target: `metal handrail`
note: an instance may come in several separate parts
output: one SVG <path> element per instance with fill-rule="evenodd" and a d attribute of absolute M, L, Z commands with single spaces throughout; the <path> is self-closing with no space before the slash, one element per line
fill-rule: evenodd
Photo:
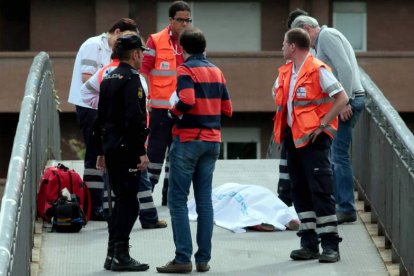
<path fill-rule="evenodd" d="M 51 63 L 48 54 L 41 51 L 34 59 L 27 79 L 24 97 L 22 101 L 19 119 L 10 160 L 5 188 L 0 210 L 0 275 L 30 275 L 31 252 L 33 245 L 33 234 L 36 215 L 36 196 L 40 177 L 44 167 L 49 159 L 60 159 L 60 137 L 59 116 L 57 108 L 58 103 L 54 87 L 54 83 Z"/>
<path fill-rule="evenodd" d="M 364 87 L 369 94 L 370 100 L 367 105 L 368 107 L 375 106 L 375 109 L 385 117 L 379 122 L 388 122 L 388 130 L 394 129 L 396 137 L 401 145 L 399 146 L 406 148 L 407 152 L 411 153 L 411 159 L 414 155 L 414 135 L 406 125 L 399 114 L 391 104 L 386 98 L 381 91 L 376 85 L 370 78 L 366 72 L 361 68 L 360 68 L 363 85 Z"/>
<path fill-rule="evenodd" d="M 392 249 L 392 262 L 400 262 L 400 273 L 414 275 L 414 254 L 412 250 L 414 243 L 414 237 L 411 233 L 414 226 L 414 203 L 413 199 L 414 189 L 414 136 L 399 115 L 365 71 L 361 69 L 361 77 L 363 85 L 367 93 L 365 109 L 353 133 L 352 156 L 352 161 L 360 199 L 365 199 L 365 210 L 371 210 L 372 222 L 378 222 L 380 235 L 385 235 L 386 241 L 385 247 Z"/>

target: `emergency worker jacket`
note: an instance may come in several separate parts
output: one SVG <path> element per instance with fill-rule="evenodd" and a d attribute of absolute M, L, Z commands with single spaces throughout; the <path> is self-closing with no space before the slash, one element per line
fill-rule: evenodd
<path fill-rule="evenodd" d="M 118 67 L 105 77 L 102 82 L 100 88 L 100 97 L 98 107 L 98 115 L 94 127 L 94 144 L 99 155 L 123 151 L 132 156 L 138 157 L 146 154 L 145 143 L 148 133 L 146 126 L 146 105 L 145 94 L 140 81 L 139 73 L 133 67 L 126 63 L 121 62 Z"/>
<path fill-rule="evenodd" d="M 101 68 L 98 72 L 98 80 L 99 84 L 101 84 L 104 77 L 116 68 L 117 68 L 120 62 L 119 59 L 113 59 L 111 63 L 108 64 Z"/>
<path fill-rule="evenodd" d="M 321 126 L 321 120 L 333 106 L 334 99 L 329 97 L 328 93 L 324 93 L 320 85 L 319 74 L 320 67 L 324 67 L 330 70 L 327 65 L 309 55 L 305 61 L 300 71 L 293 91 L 292 106 L 292 125 L 291 130 L 295 146 L 298 148 L 306 146 L 310 140 L 310 134 Z M 287 121 L 287 105 L 293 62 L 289 62 L 279 68 L 278 84 L 276 86 L 275 96 L 276 112 L 274 123 L 274 139 L 279 144 L 283 141 L 285 131 L 288 126 Z M 323 131 L 334 139 L 338 126 L 338 120 L 336 117 Z"/>
<path fill-rule="evenodd" d="M 155 64 L 153 69 L 149 73 L 149 87 L 150 85 L 149 106 L 156 108 L 163 108 L 167 109 L 170 107 L 169 98 L 176 89 L 177 80 L 176 71 L 176 59 L 172 49 L 171 41 L 168 27 L 157 33 L 150 35 L 155 45 Z"/>

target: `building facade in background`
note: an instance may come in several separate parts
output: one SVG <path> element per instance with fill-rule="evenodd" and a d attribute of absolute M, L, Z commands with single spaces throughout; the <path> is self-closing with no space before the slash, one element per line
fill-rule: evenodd
<path fill-rule="evenodd" d="M 271 95 L 271 88 L 277 75 L 277 68 L 284 62 L 281 50 L 288 12 L 297 8 L 305 9 L 322 24 L 332 26 L 343 32 L 356 50 L 359 64 L 371 77 L 399 112 L 410 122 L 414 116 L 414 99 L 410 80 L 414 74 L 414 36 L 409 35 L 414 27 L 414 2 L 401 0 L 390 1 L 384 0 L 349 1 L 321 0 L 275 0 L 239 1 L 228 0 L 224 1 L 188 1 L 192 8 L 193 25 L 204 31 L 208 42 L 207 51 L 210 60 L 222 69 L 226 77 L 234 108 L 234 117 L 223 122 L 223 142 L 221 158 L 229 159 L 266 158 L 267 147 L 271 138 L 274 112 L 274 106 Z M 0 122 L 3 127 L 0 140 L 4 146 L 0 148 L 0 179 L 6 176 L 9 159 L 25 83 L 33 57 L 40 51 L 47 51 L 51 57 L 55 74 L 55 84 L 61 103 L 62 150 L 64 159 L 76 159 L 76 141 L 82 141 L 77 125 L 73 106 L 66 103 L 76 51 L 85 39 L 106 31 L 119 17 L 131 17 L 137 22 L 143 38 L 162 29 L 167 23 L 169 1 L 95 0 L 23 0 L 19 1 L 0 1 L 0 67 L 3 73 L 0 77 Z"/>

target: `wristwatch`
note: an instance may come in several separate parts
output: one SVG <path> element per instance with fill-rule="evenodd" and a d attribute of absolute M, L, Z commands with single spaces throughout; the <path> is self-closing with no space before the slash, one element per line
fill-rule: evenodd
<path fill-rule="evenodd" d="M 326 128 L 327 128 L 328 125 L 327 124 L 321 123 L 319 127 L 322 131 L 323 130 Z"/>

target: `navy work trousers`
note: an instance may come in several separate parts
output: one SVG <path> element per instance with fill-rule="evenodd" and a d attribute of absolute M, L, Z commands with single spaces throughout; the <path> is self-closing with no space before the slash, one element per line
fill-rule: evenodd
<path fill-rule="evenodd" d="M 76 106 L 76 113 L 78 118 L 86 149 L 85 153 L 84 164 L 84 170 L 83 179 L 89 189 L 91 194 L 92 208 L 92 213 L 101 213 L 103 210 L 104 180 L 102 171 L 96 169 L 97 152 L 95 147 L 92 135 L 93 133 L 93 126 L 97 116 L 97 110 L 80 106 Z"/>
<path fill-rule="evenodd" d="M 115 203 L 111 214 L 108 219 L 108 224 L 109 240 L 122 241 L 128 241 L 131 231 L 139 213 L 139 204 L 137 196 L 139 190 L 141 173 L 136 170 L 139 157 L 132 154 L 126 149 L 120 149 L 110 153 L 105 153 L 105 160 L 108 174 L 112 189 L 115 195 Z"/>
<path fill-rule="evenodd" d="M 318 246 L 318 236 L 321 240 L 322 248 L 328 249 L 338 250 L 338 244 L 341 240 L 338 235 L 337 224 L 337 219 L 335 209 L 335 200 L 333 194 L 333 187 L 334 183 L 333 174 L 330 158 L 330 151 L 332 140 L 327 134 L 321 133 L 314 142 L 309 142 L 306 146 L 298 148 L 295 147 L 291 131 L 288 129 L 285 134 L 285 144 L 287 152 L 287 164 L 291 183 L 293 203 L 300 219 L 301 223 L 298 234 L 301 238 L 301 246 L 309 249 L 316 250 Z"/>
<path fill-rule="evenodd" d="M 169 150 L 172 140 L 172 131 L 173 121 L 168 115 L 168 109 L 156 108 L 152 108 L 150 115 L 150 120 L 149 125 L 150 133 L 148 139 L 148 144 L 147 153 L 150 163 L 148 166 L 148 170 L 149 176 L 153 189 L 159 180 L 167 149 Z M 163 195 L 163 202 L 166 202 L 168 189 L 169 168 L 168 155 L 167 156 L 167 161 L 165 169 L 165 175 L 163 189 L 162 193 Z"/>

